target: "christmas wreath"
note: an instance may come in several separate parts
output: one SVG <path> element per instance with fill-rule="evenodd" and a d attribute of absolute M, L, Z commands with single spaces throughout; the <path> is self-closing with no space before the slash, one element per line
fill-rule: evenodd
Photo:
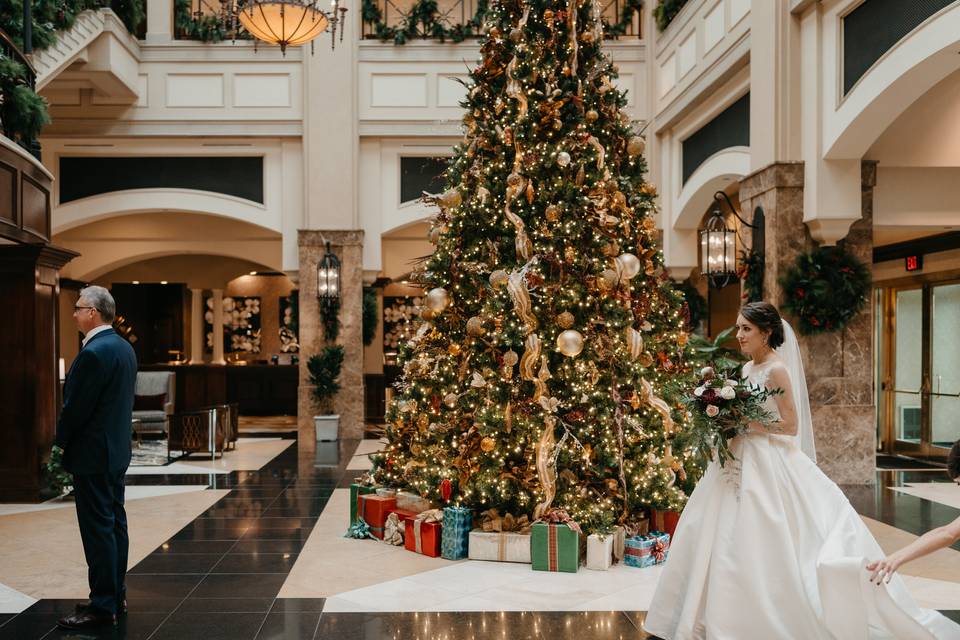
<path fill-rule="evenodd" d="M 810 335 L 841 330 L 865 307 L 868 299 L 871 277 L 865 265 L 840 247 L 820 247 L 798 257 L 796 264 L 781 277 L 780 281 L 785 301 L 781 308 L 799 320 L 798 330 L 805 335 Z"/>

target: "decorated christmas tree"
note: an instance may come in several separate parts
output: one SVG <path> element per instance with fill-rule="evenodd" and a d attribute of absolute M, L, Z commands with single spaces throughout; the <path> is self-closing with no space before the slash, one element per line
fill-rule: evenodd
<path fill-rule="evenodd" d="M 598 0 L 502 0 L 491 7 L 480 65 L 472 70 L 465 101 L 464 140 L 456 148 L 446 174 L 448 190 L 433 200 L 439 209 L 429 235 L 437 249 L 415 275 L 427 292 L 420 328 L 400 352 L 403 375 L 387 412 L 387 448 L 373 458 L 376 481 L 408 489 L 433 500 L 537 518 L 549 509 L 564 509 L 589 532 L 636 520 L 646 505 L 666 509 L 682 507 L 698 464 L 682 445 L 686 420 L 676 395 L 692 387 L 683 298 L 665 275 L 653 218 L 655 190 L 644 182 L 643 142 L 624 111 L 626 96 L 612 84 L 618 70 L 602 52 L 603 27 Z"/>

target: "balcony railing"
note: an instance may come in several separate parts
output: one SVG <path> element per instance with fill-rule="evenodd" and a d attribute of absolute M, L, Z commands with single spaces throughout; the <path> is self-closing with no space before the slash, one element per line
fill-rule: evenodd
<path fill-rule="evenodd" d="M 363 0 L 362 11 L 362 36 L 366 39 L 393 40 L 397 45 L 413 39 L 431 39 L 459 41 L 482 36 L 482 26 L 489 7 L 489 0 Z M 640 21 L 642 1 L 638 0 L 602 0 L 601 7 L 607 38 L 631 37 L 640 38 L 642 33 Z"/>
<path fill-rule="evenodd" d="M 21 69 L 15 70 L 12 65 L 4 65 L 4 71 L 0 76 L 0 122 L 5 135 L 19 144 L 39 160 L 40 156 L 40 147 L 37 139 L 40 129 L 48 120 L 45 101 L 36 94 L 36 72 L 30 61 L 4 31 L 0 30 L 0 57 L 18 64 Z"/>

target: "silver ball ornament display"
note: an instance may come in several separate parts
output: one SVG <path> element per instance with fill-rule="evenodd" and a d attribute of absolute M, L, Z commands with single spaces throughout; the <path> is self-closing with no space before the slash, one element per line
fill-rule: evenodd
<path fill-rule="evenodd" d="M 449 295 L 445 288 L 438 287 L 429 291 L 426 297 L 427 308 L 435 313 L 440 313 L 445 310 L 449 303 Z"/>
<path fill-rule="evenodd" d="M 629 156 L 634 157 L 641 155 L 645 149 L 645 142 L 643 138 L 639 136 L 632 136 L 627 144 L 627 151 Z"/>
<path fill-rule="evenodd" d="M 562 151 L 557 154 L 556 163 L 561 167 L 565 167 L 569 165 L 571 161 L 571 157 L 569 153 L 565 151 Z"/>
<path fill-rule="evenodd" d="M 582 352 L 584 345 L 584 337 L 578 330 L 568 329 L 559 334 L 556 341 L 558 350 L 564 355 L 570 357 L 574 357 L 578 355 Z"/>
<path fill-rule="evenodd" d="M 626 280 L 630 280 L 640 273 L 642 266 L 639 259 L 634 255 L 630 253 L 623 253 L 615 259 L 616 267 L 617 271 L 621 274 L 622 279 Z"/>

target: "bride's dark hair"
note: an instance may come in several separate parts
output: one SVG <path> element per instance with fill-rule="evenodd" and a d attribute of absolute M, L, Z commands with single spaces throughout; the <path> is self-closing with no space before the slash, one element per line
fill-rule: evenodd
<path fill-rule="evenodd" d="M 769 346 L 774 349 L 782 345 L 785 339 L 782 319 L 776 307 L 765 301 L 747 303 L 742 306 L 739 312 L 745 319 L 756 326 L 762 331 L 770 331 Z"/>

